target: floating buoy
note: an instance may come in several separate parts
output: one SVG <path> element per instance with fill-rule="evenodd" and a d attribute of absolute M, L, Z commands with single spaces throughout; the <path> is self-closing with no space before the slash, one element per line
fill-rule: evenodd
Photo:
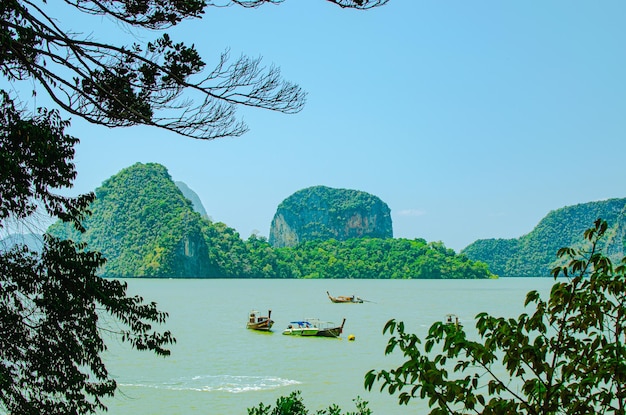
<path fill-rule="evenodd" d="M 348 340 L 350 341 L 354 341 L 355 339 L 355 335 L 351 334 L 349 335 L 348 336 Z"/>

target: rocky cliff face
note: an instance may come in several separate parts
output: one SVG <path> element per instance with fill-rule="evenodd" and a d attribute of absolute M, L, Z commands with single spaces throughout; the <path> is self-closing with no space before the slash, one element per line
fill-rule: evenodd
<path fill-rule="evenodd" d="M 323 186 L 315 186 L 298 191 L 283 201 L 278 207 L 270 228 L 269 244 L 276 247 L 294 246 L 305 241 L 335 239 L 340 241 L 358 237 L 393 238 L 392 223 L 389 206 L 377 197 L 362 191 L 343 189 L 336 189 Z"/>

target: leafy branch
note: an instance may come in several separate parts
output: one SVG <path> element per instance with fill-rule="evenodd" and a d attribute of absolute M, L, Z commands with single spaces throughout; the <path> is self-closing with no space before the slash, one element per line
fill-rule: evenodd
<path fill-rule="evenodd" d="M 589 246 L 580 249 L 564 248 L 558 251 L 557 256 L 568 260 L 567 265 L 555 268 L 553 274 L 556 281 L 546 302 L 534 290 L 527 294 L 525 305 L 535 305 L 533 314 L 522 314 L 516 319 L 495 318 L 483 312 L 476 316 L 477 341 L 468 340 L 463 327 L 439 322 L 432 325 L 425 340 L 424 351 L 420 350 L 421 341 L 415 334 L 406 333 L 404 323 L 390 320 L 382 331 L 391 335 L 385 353 L 389 354 L 398 348 L 407 359 L 400 367 L 391 370 L 369 371 L 365 377 L 365 387 L 370 390 L 376 381 L 391 394 L 398 393 L 399 402 L 404 405 L 414 398 L 427 399 L 432 414 L 553 414 L 624 413 L 626 400 L 626 363 L 624 325 L 626 290 L 626 257 L 616 268 L 598 247 L 607 230 L 607 223 L 599 219 L 583 235 Z M 434 352 L 435 345 L 441 349 L 439 353 Z"/>

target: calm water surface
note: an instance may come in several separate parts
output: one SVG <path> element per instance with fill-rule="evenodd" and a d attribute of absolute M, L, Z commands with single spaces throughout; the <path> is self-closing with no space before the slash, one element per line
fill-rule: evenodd
<path fill-rule="evenodd" d="M 121 387 L 116 396 L 106 401 L 110 414 L 136 415 L 207 414 L 247 414 L 247 409 L 261 403 L 273 405 L 278 397 L 299 389 L 310 413 L 336 403 L 346 411 L 355 411 L 353 399 L 360 396 L 377 415 L 421 413 L 426 406 L 417 401 L 406 406 L 398 406 L 396 398 L 377 390 L 368 393 L 363 386 L 364 374 L 371 369 L 391 369 L 401 362 L 401 356 L 384 356 L 388 336 L 381 335 L 384 324 L 392 318 L 404 321 L 409 330 L 423 338 L 431 324 L 449 313 L 456 314 L 468 330 L 474 327 L 474 316 L 484 310 L 495 316 L 514 317 L 524 311 L 523 302 L 528 291 L 537 290 L 547 296 L 554 280 L 550 278 L 516 278 L 493 280 L 166 280 L 128 280 L 130 293 L 137 293 L 171 314 L 166 327 L 178 338 L 170 357 L 162 358 L 143 352 L 138 352 L 111 340 L 106 357 L 108 368 Z M 346 317 L 343 339 L 282 336 L 281 332 L 290 320 L 312 318 L 339 323 Z M 275 325 L 273 333 L 260 333 L 245 329 L 247 314 L 252 308 L 265 312 L 270 308 Z M 332 304 L 327 297 L 326 290 L 333 295 L 356 295 L 370 301 L 362 304 Z M 355 341 L 346 340 L 349 334 L 355 335 Z"/>

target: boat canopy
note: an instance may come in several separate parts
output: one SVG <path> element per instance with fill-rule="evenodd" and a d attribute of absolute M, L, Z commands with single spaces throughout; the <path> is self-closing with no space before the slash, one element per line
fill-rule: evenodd
<path fill-rule="evenodd" d="M 292 324 L 300 326 L 304 326 L 309 327 L 313 325 L 308 321 L 291 321 L 290 324 Z"/>

